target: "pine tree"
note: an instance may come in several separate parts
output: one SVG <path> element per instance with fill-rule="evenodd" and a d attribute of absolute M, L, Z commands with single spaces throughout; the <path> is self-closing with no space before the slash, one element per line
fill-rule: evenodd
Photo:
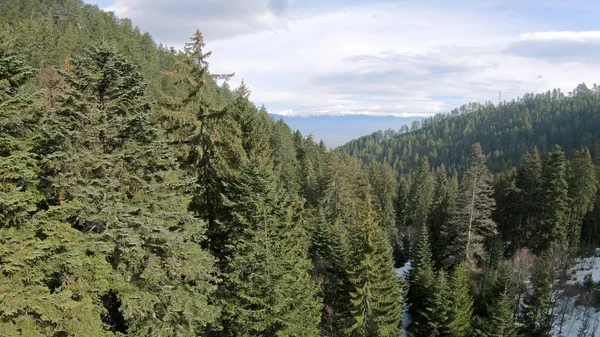
<path fill-rule="evenodd" d="M 411 181 L 412 182 L 408 199 L 407 201 L 409 213 L 408 219 L 410 224 L 415 230 L 416 234 L 420 232 L 422 228 L 426 228 L 427 221 L 433 197 L 433 179 L 429 162 L 426 156 L 419 160 L 419 165 L 415 174 Z"/>
<path fill-rule="evenodd" d="M 480 324 L 481 328 L 478 335 L 484 337 L 517 337 L 518 335 L 517 326 L 513 316 L 514 308 L 514 298 L 510 292 L 505 292 L 495 301 L 491 304 L 489 310 L 488 308 L 489 316 Z"/>
<path fill-rule="evenodd" d="M 397 188 L 396 197 L 394 201 L 394 206 L 396 217 L 395 223 L 396 225 L 396 236 L 393 245 L 394 258 L 396 267 L 400 267 L 406 263 L 410 255 L 410 246 L 408 243 L 407 237 L 408 211 L 408 201 L 410 186 L 410 184 L 405 177 L 400 177 Z"/>
<path fill-rule="evenodd" d="M 44 166 L 49 178 L 48 218 L 54 221 L 63 221 L 87 236 L 88 244 L 108 260 L 119 277 L 126 281 L 125 285 L 115 284 L 112 293 L 98 295 L 113 298 L 113 303 L 120 303 L 115 310 L 122 313 L 126 321 L 128 333 L 134 335 L 152 335 L 168 329 L 174 334 L 189 334 L 215 319 L 217 312 L 207 301 L 214 290 L 213 259 L 200 246 L 204 233 L 204 224 L 183 208 L 189 201 L 184 189 L 191 183 L 185 180 L 152 118 L 145 97 L 145 83 L 139 71 L 105 42 L 91 47 L 83 56 L 72 58 L 70 71 L 63 73 L 68 85 L 60 100 L 60 107 L 44 121 L 40 143 Z M 181 264 L 185 260 L 193 260 L 194 264 Z"/>
<path fill-rule="evenodd" d="M 0 42 L 0 227 L 18 225 L 24 222 L 32 212 L 37 209 L 36 203 L 42 199 L 37 189 L 39 169 L 33 147 L 32 140 L 37 121 L 35 111 L 30 107 L 33 102 L 33 96 L 23 92 L 22 87 L 33 75 L 33 69 L 25 65 L 22 59 L 9 50 L 8 44 Z"/>
<path fill-rule="evenodd" d="M 428 336 L 429 333 L 428 324 L 427 308 L 429 304 L 429 298 L 433 295 L 435 279 L 431 258 L 431 253 L 427 229 L 421 232 L 420 238 L 415 248 L 414 256 L 411 261 L 412 268 L 407 275 L 409 286 L 407 295 L 407 299 L 409 306 L 409 312 L 412 322 L 409 328 L 410 333 L 416 336 Z"/>
<path fill-rule="evenodd" d="M 38 178 L 39 170 L 37 156 L 34 151 L 40 116 L 36 112 L 35 96 L 25 93 L 22 86 L 33 76 L 33 70 L 25 65 L 23 60 L 11 51 L 7 43 L 0 42 L 0 258 L 2 262 L 0 306 L 0 329 L 5 336 L 35 336 L 64 334 L 98 336 L 120 330 L 117 326 L 106 327 L 111 313 L 98 304 L 99 300 L 98 293 L 106 293 L 110 291 L 108 280 L 115 279 L 105 257 L 95 252 L 82 234 L 67 224 L 47 220 L 36 204 L 42 199 Z"/>
<path fill-rule="evenodd" d="M 483 263 L 485 254 L 484 242 L 497 233 L 496 226 L 491 216 L 495 208 L 495 201 L 493 197 L 493 188 L 491 182 L 492 177 L 486 166 L 486 158 L 482 151 L 480 144 L 476 143 L 472 148 L 470 164 L 461 184 L 457 202 L 452 221 L 444 232 L 445 237 L 449 239 L 450 244 L 446 262 L 449 266 L 465 261 L 467 268 L 471 270 L 476 269 Z"/>
<path fill-rule="evenodd" d="M 450 297 L 452 300 L 449 316 L 448 328 L 449 332 L 448 336 L 457 337 L 466 336 L 470 336 L 472 329 L 473 300 L 470 295 L 469 280 L 468 272 L 465 267 L 464 263 L 460 263 L 454 270 L 450 284 Z"/>
<path fill-rule="evenodd" d="M 342 336 L 350 326 L 350 292 L 352 288 L 348 272 L 348 259 L 349 253 L 341 234 L 342 228 L 337 224 L 329 225 L 323 213 L 319 212 L 316 227 L 313 233 L 309 249 L 309 253 L 312 259 L 314 268 L 313 273 L 315 279 L 320 280 L 321 286 L 321 296 L 323 300 L 323 309 L 321 321 L 321 331 L 326 336 Z"/>
<path fill-rule="evenodd" d="M 547 257 L 542 257 L 536 265 L 532 279 L 533 292 L 527 295 L 524 300 L 522 305 L 521 328 L 522 332 L 525 336 L 536 337 L 550 337 L 554 321 L 554 316 L 552 312 L 553 305 L 553 279 L 554 281 L 552 264 Z"/>
<path fill-rule="evenodd" d="M 577 151 L 571 160 L 568 177 L 569 193 L 569 228 L 568 239 L 570 247 L 576 252 L 579 248 L 581 233 L 581 225 L 585 215 L 593 210 L 594 201 L 598 191 L 598 185 L 596 168 L 592 161 L 589 149 L 585 148 L 583 150 Z"/>
<path fill-rule="evenodd" d="M 352 307 L 351 312 L 353 324 L 346 332 L 351 336 L 398 336 L 401 323 L 402 302 L 401 293 L 393 265 L 392 253 L 387 236 L 376 221 L 371 206 L 370 196 L 367 196 L 365 214 L 362 215 L 364 221 L 353 226 L 351 234 L 353 245 L 357 248 L 356 265 L 351 269 L 350 280 L 353 286 L 351 293 L 351 301 Z"/>
<path fill-rule="evenodd" d="M 544 252 L 553 242 L 562 245 L 567 244 L 569 235 L 568 224 L 568 207 L 569 203 L 568 190 L 568 185 L 566 179 L 566 161 L 564 153 L 561 148 L 557 146 L 548 154 L 544 162 L 542 170 L 542 194 L 540 197 L 544 206 L 544 212 L 541 217 L 540 227 L 537 232 L 537 242 L 534 252 Z"/>
<path fill-rule="evenodd" d="M 231 231 L 227 245 L 233 248 L 230 259 L 224 267 L 223 284 L 220 288 L 221 297 L 225 302 L 224 316 L 221 322 L 223 331 L 217 332 L 219 336 L 318 336 L 319 332 L 318 327 L 321 316 L 321 305 L 316 299 L 318 284 L 311 280 L 309 275 L 310 261 L 306 255 L 308 241 L 302 227 L 294 223 L 294 209 L 287 199 L 282 185 L 276 178 L 271 165 L 266 158 L 252 157 L 239 179 L 231 188 L 235 199 L 225 199 L 226 204 L 231 210 L 231 218 L 228 222 Z"/>
<path fill-rule="evenodd" d="M 396 197 L 397 189 L 397 185 L 394 170 L 388 165 L 380 165 L 374 162 L 371 165 L 368 170 L 370 183 L 373 187 L 374 197 L 373 203 L 381 222 L 381 226 L 389 238 L 390 242 L 394 242 L 397 235 L 397 230 L 395 225 L 396 217 L 394 206 L 394 201 Z"/>
<path fill-rule="evenodd" d="M 433 201 L 431 206 L 430 215 L 428 219 L 428 223 L 430 232 L 432 252 L 432 257 L 434 264 L 437 268 L 443 267 L 444 250 L 446 246 L 446 243 L 442 234 L 443 229 L 448 225 L 451 215 L 451 211 L 454 201 L 454 192 L 451 188 L 444 164 L 438 169 L 436 176 Z"/>
<path fill-rule="evenodd" d="M 281 179 L 284 182 L 286 190 L 291 197 L 297 197 L 300 189 L 299 182 L 299 164 L 296 155 L 296 150 L 290 127 L 281 119 L 273 125 L 273 133 L 271 137 L 271 146 L 274 152 L 274 162 L 276 167 L 276 171 L 280 173 Z"/>
<path fill-rule="evenodd" d="M 160 122 L 167 131 L 169 143 L 174 150 L 182 167 L 187 175 L 196 179 L 195 189 L 189 209 L 207 223 L 207 239 L 204 244 L 218 260 L 220 267 L 227 257 L 225 243 L 227 239 L 227 227 L 220 220 L 230 212 L 224 207 L 223 196 L 226 191 L 226 186 L 238 178 L 241 168 L 247 160 L 247 154 L 244 149 L 242 128 L 238 119 L 244 108 L 255 108 L 241 105 L 247 98 L 247 92 L 239 93 L 234 101 L 222 102 L 215 80 L 228 79 L 234 74 L 210 74 L 208 59 L 213 53 L 205 51 L 205 43 L 202 34 L 198 29 L 185 46 L 183 53 L 179 54 L 173 70 L 164 72 L 174 89 L 161 98 Z M 232 96 L 231 90 L 225 90 L 224 96 Z"/>
<path fill-rule="evenodd" d="M 429 298 L 429 303 L 427 303 L 426 316 L 428 320 L 427 325 L 428 336 L 450 336 L 450 331 L 449 323 L 451 308 L 451 301 L 453 300 L 450 289 L 445 272 L 441 270 L 438 273 L 433 286 L 432 293 Z"/>
<path fill-rule="evenodd" d="M 518 234 L 524 242 L 523 247 L 518 248 L 523 248 L 527 247 L 531 248 L 535 247 L 535 238 L 538 234 L 535 228 L 539 228 L 539 223 L 544 210 L 544 206 L 540 201 L 540 196 L 542 192 L 542 163 L 540 154 L 537 148 L 535 148 L 530 152 L 523 156 L 521 167 L 518 172 L 517 177 L 517 186 L 521 189 L 520 206 L 522 210 L 523 218 L 520 224 Z"/>

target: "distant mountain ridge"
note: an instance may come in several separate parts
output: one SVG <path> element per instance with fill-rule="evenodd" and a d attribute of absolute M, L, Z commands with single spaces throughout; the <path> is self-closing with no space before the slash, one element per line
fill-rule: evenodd
<path fill-rule="evenodd" d="M 536 146 L 543 155 L 554 145 L 559 144 L 568 154 L 577 149 L 588 146 L 596 162 L 600 156 L 600 88 L 596 85 L 590 88 L 582 84 L 567 94 L 558 89 L 539 94 L 526 94 L 522 97 L 499 105 L 471 103 L 454 110 L 448 114 L 441 114 L 424 120 L 419 127 L 415 125 L 410 129 L 406 126 L 396 130 L 378 131 L 369 135 L 353 140 L 337 149 L 342 152 L 359 158 L 365 163 L 376 161 L 380 163 L 388 163 L 399 173 L 409 173 L 416 167 L 420 157 L 427 156 L 434 167 L 444 163 L 453 173 L 463 171 L 466 166 L 469 150 L 473 143 L 479 142 L 488 156 L 488 167 L 497 172 L 505 170 L 518 164 L 522 154 Z"/>

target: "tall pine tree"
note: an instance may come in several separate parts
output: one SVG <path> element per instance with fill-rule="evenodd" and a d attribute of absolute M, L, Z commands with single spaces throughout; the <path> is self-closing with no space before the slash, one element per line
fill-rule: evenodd
<path fill-rule="evenodd" d="M 391 337 L 398 336 L 402 320 L 401 315 L 403 305 L 400 297 L 401 291 L 393 266 L 392 252 L 387 236 L 376 220 L 369 195 L 367 195 L 364 214 L 360 214 L 360 219 L 351 229 L 351 241 L 356 250 L 355 264 L 350 273 L 350 279 L 353 286 L 351 293 L 352 308 L 351 312 L 353 324 L 347 331 L 350 336 L 358 336 L 362 337 L 373 336 Z"/>
<path fill-rule="evenodd" d="M 431 239 L 432 257 L 434 264 L 437 268 L 443 267 L 444 251 L 447 245 L 442 234 L 443 230 L 448 224 L 451 219 L 451 213 L 455 196 L 455 191 L 453 191 L 447 176 L 447 173 L 444 164 L 437 171 L 435 182 L 434 195 L 428 220 L 428 225 Z"/>
<path fill-rule="evenodd" d="M 429 320 L 427 307 L 431 301 L 430 299 L 434 294 L 435 278 L 431 258 L 431 251 L 429 243 L 428 231 L 424 228 L 421 233 L 420 238 L 415 248 L 414 254 L 411 263 L 412 267 L 408 274 L 408 280 L 409 286 L 407 295 L 407 299 L 409 306 L 409 312 L 412 322 L 409 328 L 409 332 L 415 336 L 429 336 L 429 329 L 428 324 Z"/>
<path fill-rule="evenodd" d="M 495 206 L 491 174 L 486 166 L 486 158 L 482 151 L 480 144 L 476 143 L 472 148 L 469 167 L 462 180 L 452 221 L 447 227 L 444 234 L 449 241 L 449 249 L 446 261 L 447 265 L 456 265 L 462 261 L 466 261 L 466 267 L 471 270 L 479 268 L 483 263 L 485 256 L 485 242 L 497 233 L 496 225 L 491 216 Z"/>
<path fill-rule="evenodd" d="M 569 192 L 566 173 L 566 161 L 564 151 L 557 145 L 547 156 L 543 164 L 542 173 L 542 193 L 540 197 L 544 206 L 544 211 L 541 217 L 540 226 L 537 231 L 537 243 L 533 250 L 539 253 L 544 251 L 549 248 L 551 243 L 556 243 L 560 245 L 567 245 L 569 236 L 568 215 L 569 198 L 568 193 Z"/>
<path fill-rule="evenodd" d="M 225 203 L 231 210 L 231 217 L 227 224 L 231 229 L 227 245 L 232 247 L 232 252 L 223 270 L 223 283 L 219 291 L 226 305 L 221 323 L 221 330 L 216 332 L 220 336 L 318 336 L 321 313 L 321 305 L 317 300 L 318 284 L 311 279 L 309 274 L 310 262 L 306 253 L 308 249 L 308 240 L 303 228 L 294 222 L 294 210 L 281 183 L 276 177 L 268 158 L 252 157 L 249 163 L 244 168 L 239 180 L 234 183 L 230 195 L 235 195 L 235 199 L 225 199 Z"/>
<path fill-rule="evenodd" d="M 91 251 L 104 256 L 125 283 L 115 284 L 111 292 L 103 295 L 113 299 L 114 309 L 122 314 L 126 322 L 128 333 L 132 335 L 151 335 L 170 331 L 174 334 L 190 334 L 215 319 L 217 312 L 207 301 L 213 290 L 213 259 L 199 246 L 204 238 L 205 225 L 183 208 L 190 202 L 184 191 L 192 182 L 185 180 L 153 120 L 145 96 L 145 83 L 138 69 L 106 43 L 91 46 L 83 56 L 73 58 L 69 71 L 63 73 L 68 85 L 60 100 L 60 107 L 45 120 L 40 144 L 44 166 L 49 178 L 48 199 L 50 219 L 67 222 L 75 229 L 86 235 Z M 186 259 L 195 263 L 180 263 Z"/>

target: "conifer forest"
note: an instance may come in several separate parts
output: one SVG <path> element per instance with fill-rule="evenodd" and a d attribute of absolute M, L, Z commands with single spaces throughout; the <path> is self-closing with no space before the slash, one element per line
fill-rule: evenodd
<path fill-rule="evenodd" d="M 539 93 L 524 93 L 520 98 L 496 104 L 472 103 L 398 130 L 379 131 L 330 150 L 318 139 L 290 128 L 283 120 L 270 117 L 268 107 L 254 105 L 249 85 L 229 86 L 236 69 L 224 74 L 212 73 L 208 62 L 215 57 L 200 30 L 192 31 L 183 51 L 164 46 L 125 19 L 78 0 L 0 0 L 0 336 L 55 337 L 85 336 L 328 337 L 530 337 L 559 336 L 571 312 L 586 309 L 575 337 L 599 336 L 600 283 L 589 276 L 582 282 L 573 282 L 584 260 L 594 256 L 600 244 L 600 87 L 593 85 Z"/>

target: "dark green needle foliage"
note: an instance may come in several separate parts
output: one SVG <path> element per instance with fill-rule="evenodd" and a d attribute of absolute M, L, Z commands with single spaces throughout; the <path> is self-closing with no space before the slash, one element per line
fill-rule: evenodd
<path fill-rule="evenodd" d="M 600 88 L 580 85 L 567 95 L 558 90 L 525 96 L 499 105 L 473 103 L 396 130 L 379 131 L 331 151 L 312 135 L 306 135 L 269 116 L 266 107 L 252 104 L 249 83 L 234 89 L 226 82 L 233 74 L 212 74 L 204 36 L 198 29 L 182 51 L 160 45 L 130 21 L 78 0 L 44 1 L 0 1 L 0 329 L 2 336 L 255 336 L 400 337 L 404 308 L 413 322 L 406 328 L 414 336 L 549 336 L 554 323 L 555 298 L 574 255 L 599 243 Z M 406 280 L 398 278 L 394 268 L 412 263 Z M 513 280 L 519 280 L 516 295 Z"/>

